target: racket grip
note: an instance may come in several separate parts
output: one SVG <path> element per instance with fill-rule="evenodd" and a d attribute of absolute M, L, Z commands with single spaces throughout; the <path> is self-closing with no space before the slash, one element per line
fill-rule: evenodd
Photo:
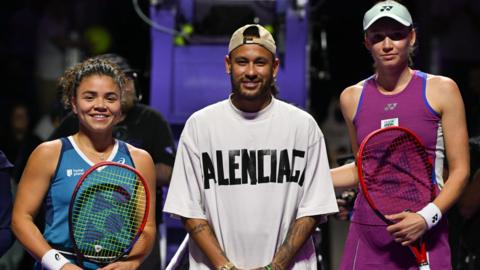
<path fill-rule="evenodd" d="M 423 265 L 419 266 L 419 270 L 430 270 L 430 266 L 427 264 L 428 265 Z"/>

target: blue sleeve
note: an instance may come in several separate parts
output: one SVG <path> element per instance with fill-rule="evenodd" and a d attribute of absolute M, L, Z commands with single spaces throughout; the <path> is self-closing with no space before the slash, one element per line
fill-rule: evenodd
<path fill-rule="evenodd" d="M 14 239 L 13 235 L 10 228 L 12 212 L 12 197 L 10 183 L 10 175 L 2 169 L 0 172 L 0 257 L 8 250 L 13 243 Z"/>

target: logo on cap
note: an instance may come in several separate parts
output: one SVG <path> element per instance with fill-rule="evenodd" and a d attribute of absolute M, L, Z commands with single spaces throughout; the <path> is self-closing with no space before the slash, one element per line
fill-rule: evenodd
<path fill-rule="evenodd" d="M 394 7 L 392 6 L 382 6 L 381 11 L 380 9 L 381 12 L 385 11 L 389 11 Z"/>
<path fill-rule="evenodd" d="M 386 0 L 376 4 L 365 13 L 363 21 L 363 29 L 366 30 L 376 21 L 381 18 L 388 17 L 400 23 L 405 26 L 412 26 L 412 19 L 410 14 L 407 8 L 401 4 L 395 1 Z"/>
<path fill-rule="evenodd" d="M 243 44 L 245 44 L 254 43 L 254 39 L 251 37 L 244 37 Z"/>

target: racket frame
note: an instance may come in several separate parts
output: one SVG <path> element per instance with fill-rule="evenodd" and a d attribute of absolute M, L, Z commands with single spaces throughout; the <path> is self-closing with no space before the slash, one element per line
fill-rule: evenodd
<path fill-rule="evenodd" d="M 404 127 L 396 126 L 391 126 L 376 130 L 370 133 L 362 142 L 359 148 L 356 159 L 357 171 L 358 171 L 359 181 L 363 194 L 369 205 L 378 217 L 382 219 L 387 225 L 393 225 L 394 222 L 386 218 L 379 210 L 376 206 L 370 195 L 364 178 L 363 169 L 362 153 L 363 153 L 365 147 L 371 138 L 381 133 L 388 132 L 392 130 L 398 130 L 405 133 L 414 138 L 419 146 L 426 150 L 424 145 L 420 139 L 415 133 L 408 129 Z M 426 244 L 422 237 L 413 244 L 409 245 L 409 248 L 414 255 L 416 259 L 419 269 L 424 270 L 430 270 L 426 248 Z M 433 177 L 431 177 L 432 181 L 431 201 L 433 201 L 435 193 L 435 183 Z M 432 166 L 431 158 L 428 158 L 428 163 Z"/>
<path fill-rule="evenodd" d="M 83 261 L 87 260 L 88 261 L 101 265 L 106 265 L 127 257 L 126 255 L 129 253 L 140 236 L 147 222 L 150 209 L 150 192 L 149 187 L 143 176 L 137 169 L 125 164 L 111 161 L 103 161 L 93 165 L 85 172 L 83 174 L 78 181 L 74 190 L 70 201 L 69 210 L 68 221 L 70 238 L 72 242 L 74 251 L 77 257 L 78 262 L 83 268 Z M 94 257 L 88 255 L 84 255 L 78 248 L 75 239 L 74 234 L 72 216 L 74 202 L 77 196 L 77 192 L 85 181 L 89 174 L 94 171 L 101 167 L 105 167 L 106 166 L 114 166 L 123 168 L 133 172 L 141 182 L 143 185 L 145 190 L 146 204 L 142 222 L 138 229 L 129 246 L 123 250 L 121 255 L 113 258 L 108 262 L 95 261 Z"/>

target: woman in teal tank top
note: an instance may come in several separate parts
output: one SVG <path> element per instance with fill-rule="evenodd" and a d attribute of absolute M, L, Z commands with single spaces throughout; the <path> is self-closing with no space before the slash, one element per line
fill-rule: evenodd
<path fill-rule="evenodd" d="M 58 270 L 79 269 L 74 258 L 69 257 L 65 251 L 72 247 L 68 230 L 68 205 L 76 182 L 88 167 L 105 160 L 126 163 L 134 166 L 142 173 L 149 185 L 149 190 L 155 190 L 155 173 L 154 164 L 149 154 L 145 151 L 114 139 L 112 135 L 113 126 L 121 116 L 121 108 L 125 78 L 123 72 L 114 64 L 105 59 L 91 58 L 68 69 L 60 79 L 59 86 L 62 90 L 64 104 L 76 114 L 79 120 L 79 131 L 69 137 L 42 143 L 32 153 L 26 166 L 18 187 L 13 213 L 12 228 L 17 238 L 28 252 L 37 260 L 37 268 Z M 155 237 L 155 194 L 151 193 L 150 211 L 145 229 L 136 243 L 127 259 L 107 265 L 104 269 L 136 269 L 150 251 Z M 35 216 L 45 199 L 46 203 L 46 231 L 42 234 L 33 222 Z M 89 269 L 97 269 L 99 266 L 89 262 L 85 267 Z"/>

